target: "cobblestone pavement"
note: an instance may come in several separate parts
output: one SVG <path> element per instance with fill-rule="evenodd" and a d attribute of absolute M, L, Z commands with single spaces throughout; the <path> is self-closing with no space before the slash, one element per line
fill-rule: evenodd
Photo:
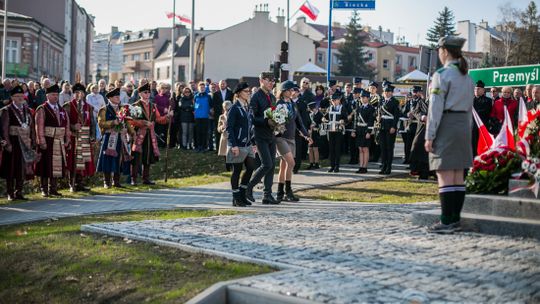
<path fill-rule="evenodd" d="M 173 220 L 95 224 L 84 226 L 85 230 L 149 241 L 216 254 L 240 260 L 257 261 L 289 270 L 241 280 L 238 284 L 262 290 L 325 303 L 400 302 L 413 300 L 437 302 L 495 302 L 540 303 L 540 242 L 536 240 L 466 233 L 450 235 L 428 235 L 423 228 L 411 226 L 410 215 L 412 211 L 433 208 L 433 204 L 387 205 L 350 204 L 330 208 L 311 207 L 291 209 L 271 209 L 263 213 L 259 212 L 230 216 Z"/>
<path fill-rule="evenodd" d="M 218 183 L 196 187 L 173 189 L 166 189 L 143 192 L 136 192 L 114 195 L 100 195 L 71 199 L 43 200 L 0 206 L 0 225 L 14 224 L 48 219 L 92 214 L 149 210 L 187 208 L 231 208 L 230 183 Z M 382 178 L 376 174 L 378 164 L 371 164 L 371 173 L 360 175 L 353 173 L 357 168 L 350 166 L 344 166 L 341 172 L 337 174 L 325 172 L 327 170 L 302 171 L 294 176 L 293 183 L 293 189 L 298 190 L 310 188 L 317 186 L 340 184 L 369 179 Z M 404 166 L 395 164 L 393 174 L 400 174 L 405 173 Z"/>

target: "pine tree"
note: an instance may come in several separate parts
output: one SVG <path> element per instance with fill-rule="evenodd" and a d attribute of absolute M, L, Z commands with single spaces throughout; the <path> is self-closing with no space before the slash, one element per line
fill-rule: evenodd
<path fill-rule="evenodd" d="M 362 35 L 362 28 L 360 24 L 360 18 L 357 11 L 353 11 L 350 22 L 347 26 L 347 32 L 345 36 L 345 41 L 339 48 L 339 53 L 337 56 L 340 62 L 338 70 L 338 75 L 347 76 L 357 76 L 372 77 L 374 73 L 370 67 L 366 64 L 368 60 L 366 56 L 366 52 L 363 50 L 366 46 L 367 35 Z"/>
<path fill-rule="evenodd" d="M 441 12 L 439 12 L 439 16 L 436 20 L 434 26 L 428 30 L 426 40 L 431 42 L 430 47 L 435 47 L 439 39 L 448 35 L 457 35 L 455 28 L 454 17 L 453 13 L 449 8 L 445 6 Z"/>

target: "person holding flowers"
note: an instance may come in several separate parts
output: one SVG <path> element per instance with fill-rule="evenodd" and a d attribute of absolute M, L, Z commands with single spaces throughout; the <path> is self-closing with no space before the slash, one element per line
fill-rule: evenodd
<path fill-rule="evenodd" d="M 298 197 L 294 195 L 291 187 L 292 173 L 295 163 L 296 146 L 295 139 L 295 135 L 298 130 L 303 138 L 311 144 L 312 140 L 309 138 L 309 134 L 304 125 L 297 109 L 291 98 L 292 92 L 297 86 L 291 81 L 287 80 L 281 84 L 276 108 L 281 107 L 286 108 L 286 115 L 284 120 L 282 132 L 276 135 L 276 144 L 278 153 L 280 157 L 280 161 L 278 179 L 278 187 L 276 199 L 280 202 L 284 200 L 294 202 L 300 201 Z"/>
<path fill-rule="evenodd" d="M 97 167 L 97 171 L 103 173 L 104 183 L 105 188 L 115 187 L 122 188 L 120 181 L 120 175 L 123 170 L 125 164 L 129 169 L 129 162 L 131 159 L 128 135 L 132 138 L 136 135 L 132 127 L 128 122 L 131 115 L 137 116 L 136 109 L 130 112 L 125 106 L 120 106 L 120 89 L 117 88 L 105 94 L 109 101 L 107 105 L 99 110 L 98 115 L 98 125 L 102 134 L 102 142 Z M 111 175 L 112 177 L 112 185 L 111 182 Z"/>

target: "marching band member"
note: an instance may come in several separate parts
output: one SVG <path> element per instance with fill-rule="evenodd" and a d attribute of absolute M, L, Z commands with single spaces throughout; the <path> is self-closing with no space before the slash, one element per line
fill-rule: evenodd
<path fill-rule="evenodd" d="M 370 103 L 370 93 L 367 91 L 362 91 L 361 96 L 361 105 L 358 106 L 355 121 L 355 130 L 352 136 L 356 138 L 356 143 L 359 150 L 359 169 L 355 173 L 368 173 L 367 166 L 369 159 L 369 147 L 372 140 L 372 133 L 375 117 L 375 108 Z"/>

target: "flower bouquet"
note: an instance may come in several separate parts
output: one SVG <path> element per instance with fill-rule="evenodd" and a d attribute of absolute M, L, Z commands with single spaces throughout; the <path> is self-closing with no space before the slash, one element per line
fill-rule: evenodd
<path fill-rule="evenodd" d="M 117 119 L 119 123 L 116 127 L 117 131 L 121 131 L 126 125 L 127 121 L 132 119 L 141 117 L 142 113 L 141 108 L 139 107 L 134 106 L 130 105 L 121 106 L 119 110 L 116 114 Z"/>
<path fill-rule="evenodd" d="M 508 193 L 508 181 L 514 172 L 515 172 L 521 167 L 521 160 L 518 154 L 507 148 L 498 148 L 489 150 L 478 156 L 474 160 L 473 165 L 466 179 L 466 185 L 468 193 L 495 194 L 503 194 Z"/>
<path fill-rule="evenodd" d="M 518 179 L 529 179 L 529 184 L 526 188 L 530 189 L 537 198 L 540 193 L 540 110 L 533 110 L 528 113 L 530 119 L 522 139 L 518 143 L 518 152 L 522 159 L 521 170 L 514 176 Z M 517 189 L 513 189 L 512 191 L 517 191 L 523 189 L 522 187 Z"/>
<path fill-rule="evenodd" d="M 289 110 L 285 104 L 278 104 L 277 106 L 273 106 L 268 108 L 264 111 L 264 118 L 267 118 L 273 122 L 274 127 L 273 127 L 275 136 L 276 135 L 284 133 L 286 129 L 285 125 L 288 121 L 290 117 Z"/>

